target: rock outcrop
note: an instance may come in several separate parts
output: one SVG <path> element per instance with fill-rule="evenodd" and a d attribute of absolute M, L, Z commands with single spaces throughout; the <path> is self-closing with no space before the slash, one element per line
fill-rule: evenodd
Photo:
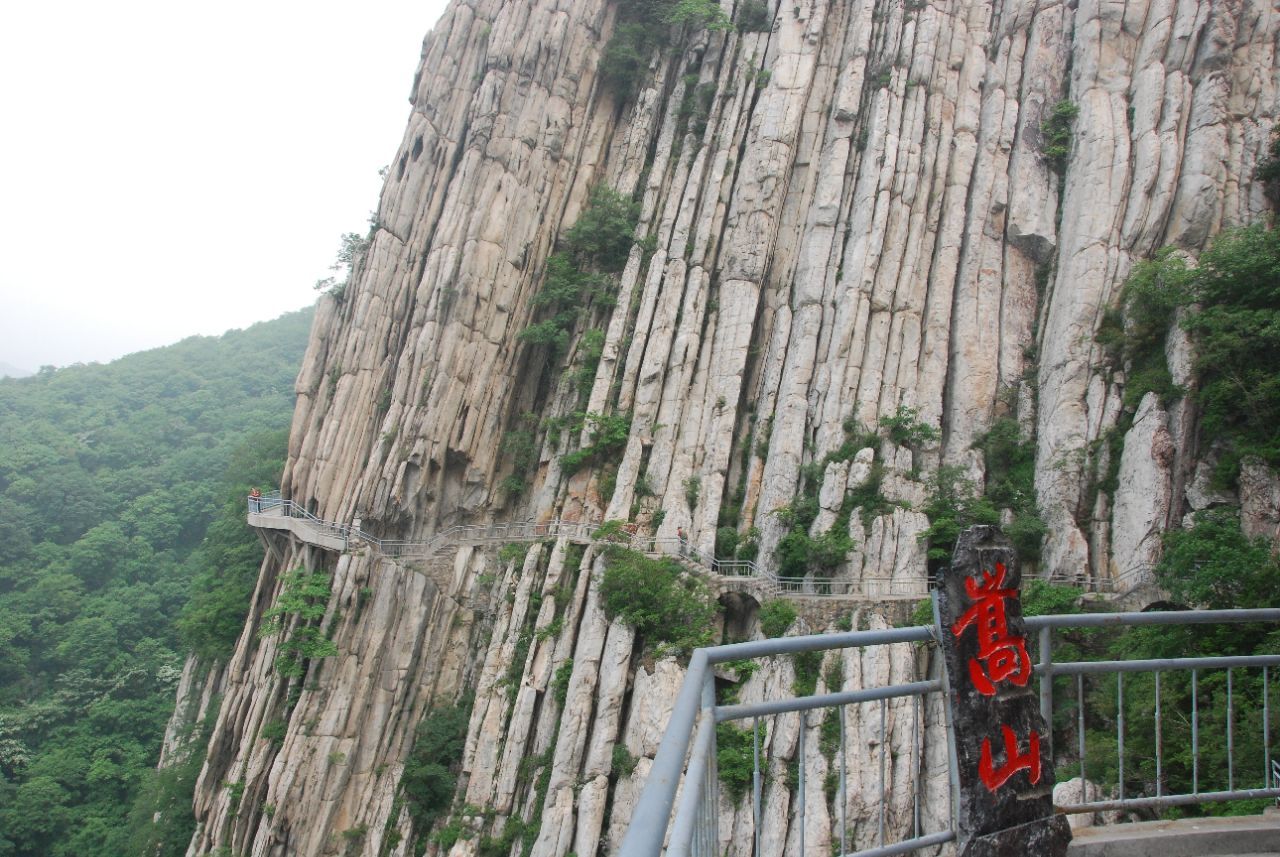
<path fill-rule="evenodd" d="M 1039 571 L 1088 583 L 1144 570 L 1158 557 L 1158 532 L 1217 500 L 1197 472 L 1196 436 L 1185 408 L 1145 399 L 1121 445 L 1105 443 L 1121 424 L 1124 378 L 1093 337 L 1132 265 L 1167 243 L 1195 255 L 1221 227 L 1260 219 L 1267 203 L 1254 175 L 1277 115 L 1276 10 L 1260 0 L 1141 0 L 1098 2 L 917 0 L 724 4 L 731 17 L 764 11 L 761 30 L 667 27 L 626 90 L 601 71 L 603 52 L 631 5 L 601 0 L 455 1 L 425 42 L 406 134 L 388 174 L 369 243 L 343 295 L 323 298 L 301 375 L 283 491 L 324 519 L 360 522 L 382 538 L 423 539 L 449 525 L 523 519 L 626 519 L 710 553 L 725 526 L 754 542 L 768 563 L 790 526 L 779 511 L 810 495 L 818 510 L 812 537 L 846 525 L 850 549 L 834 578 L 919 582 L 928 480 L 943 465 L 982 485 L 984 462 L 972 444 L 1000 417 L 1016 419 L 1036 445 L 1036 498 L 1048 531 Z M 249 622 L 230 665 L 198 795 L 193 855 L 224 845 L 246 854 L 407 853 L 410 823 L 396 786 L 418 722 L 433 705 L 473 695 L 456 823 L 473 832 L 449 853 L 467 855 L 517 817 L 534 856 L 605 854 L 619 839 L 682 674 L 676 660 L 646 656 L 634 632 L 602 611 L 595 550 L 562 542 L 533 548 L 522 563 L 466 548 L 429 574 L 365 551 L 334 555 L 294 542 L 265 563 Z M 537 299 L 552 253 L 601 185 L 639 203 L 633 246 L 607 301 L 594 301 L 573 319 L 561 352 L 518 335 L 547 314 Z M 277 645 L 258 633 L 287 569 L 326 569 L 334 586 L 322 624 L 339 650 L 291 684 L 272 669 Z M 888 801 L 895 826 L 909 822 L 909 785 L 944 767 L 927 735 L 941 715 L 907 708 L 888 718 L 895 758 Z M 800 729 L 818 729 L 817 718 L 780 718 L 769 728 L 769 854 L 790 852 L 785 774 Z M 850 817 L 855 841 L 869 843 L 871 714 L 849 712 Z M 845 686 L 924 671 L 910 647 L 891 656 L 843 653 Z M 846 446 L 903 408 L 937 432 L 912 442 Z M 1274 534 L 1274 477 L 1262 468 L 1243 481 L 1252 530 Z M 618 417 L 625 436 L 579 470 L 561 456 L 596 442 L 597 422 L 583 414 Z M 1067 156 L 1046 155 L 1046 124 L 1062 102 L 1077 107 Z M 740 689 L 744 698 L 787 692 L 789 664 L 766 665 Z M 733 853 L 743 853 L 751 816 L 725 803 L 720 836 Z M 829 759 L 808 760 L 809 806 L 832 809 L 820 791 Z M 1113 445 L 1122 477 L 1113 497 L 1097 483 Z M 836 836 L 833 819 L 810 815 L 809 844 Z M 888 603 L 865 606 L 864 627 L 901 611 Z M 637 761 L 630 773 L 614 770 L 618 745 Z"/>

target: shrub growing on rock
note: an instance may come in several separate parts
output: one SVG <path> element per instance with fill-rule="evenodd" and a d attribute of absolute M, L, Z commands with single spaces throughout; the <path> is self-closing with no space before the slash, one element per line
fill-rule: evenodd
<path fill-rule="evenodd" d="M 601 581 L 600 592 L 606 614 L 610 619 L 620 618 L 635 629 L 647 642 L 669 644 L 680 650 L 687 650 L 710 643 L 717 614 L 717 606 L 702 581 L 686 572 L 679 562 L 670 558 L 655 559 L 628 549 L 611 546 L 605 556 L 605 570 Z"/>

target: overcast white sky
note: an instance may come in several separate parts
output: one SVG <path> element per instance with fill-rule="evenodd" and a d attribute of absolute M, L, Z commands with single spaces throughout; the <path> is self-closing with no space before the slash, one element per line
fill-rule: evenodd
<path fill-rule="evenodd" d="M 322 0 L 230 0 L 209 4 L 152 0 L 64 0 L 60 2 L 16 2 L 0 5 L 0 362 L 24 368 L 107 360 L 198 334 L 218 334 L 312 303 L 314 281 L 328 275 L 342 232 L 364 232 L 380 188 L 379 167 L 391 163 L 409 114 L 408 94 L 423 38 L 444 9 L 444 0 L 367 0 L 357 3 Z"/>

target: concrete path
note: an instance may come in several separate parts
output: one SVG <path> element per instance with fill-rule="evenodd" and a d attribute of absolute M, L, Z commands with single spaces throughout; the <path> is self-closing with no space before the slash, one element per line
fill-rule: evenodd
<path fill-rule="evenodd" d="M 1203 818 L 1096 826 L 1076 831 L 1068 853 L 1070 857 L 1207 857 L 1214 854 L 1223 857 L 1280 857 L 1280 813 L 1272 809 L 1261 816 Z"/>

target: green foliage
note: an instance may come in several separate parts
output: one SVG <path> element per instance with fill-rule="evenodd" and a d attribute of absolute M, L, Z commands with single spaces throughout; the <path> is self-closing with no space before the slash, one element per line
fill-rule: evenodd
<path fill-rule="evenodd" d="M 1241 530 L 1238 516 L 1233 510 L 1215 509 L 1197 513 L 1191 528 L 1184 530 L 1170 530 L 1163 535 L 1164 552 L 1155 572 L 1158 580 L 1174 600 L 1190 606 L 1211 609 L 1225 609 L 1246 606 L 1272 607 L 1280 603 L 1280 563 L 1264 538 L 1249 539 Z"/>
<path fill-rule="evenodd" d="M 203 540 L 186 563 L 193 573 L 189 598 L 174 624 L 187 650 L 208 661 L 223 659 L 229 656 L 243 627 L 251 595 L 262 559 L 261 544 L 246 523 L 244 498 L 252 486 L 277 484 L 287 444 L 287 434 L 284 430 L 251 436 L 233 456 L 228 480 L 231 484 Z"/>
<path fill-rule="evenodd" d="M 589 396 L 603 351 L 606 336 L 602 330 L 593 330 L 585 331 L 579 342 L 578 349 L 577 364 L 570 374 L 570 379 L 578 389 L 580 402 Z"/>
<path fill-rule="evenodd" d="M 736 22 L 739 30 L 743 32 L 769 32 L 772 28 L 772 16 L 770 15 L 768 3 L 763 0 L 741 0 L 737 6 Z"/>
<path fill-rule="evenodd" d="M 587 466 L 605 464 L 624 449 L 630 432 L 631 418 L 630 413 L 613 414 L 579 413 L 574 415 L 577 425 L 576 430 L 585 424 L 590 424 L 589 445 L 561 457 L 561 466 L 565 473 L 572 474 Z"/>
<path fill-rule="evenodd" d="M 368 238 L 355 233 L 344 233 L 340 238 L 340 246 L 334 262 L 329 269 L 342 276 L 340 281 L 335 275 L 318 280 L 314 286 L 317 291 L 325 291 L 339 301 L 343 300 L 352 275 L 356 267 L 367 252 L 370 243 Z"/>
<path fill-rule="evenodd" d="M 594 307 L 612 307 L 616 299 L 616 283 L 612 275 L 622 270 L 635 241 L 634 234 L 640 213 L 639 204 L 606 187 L 600 185 L 592 191 L 588 205 L 564 235 L 561 249 L 548 258 L 542 287 L 532 302 L 542 311 L 543 319 L 520 332 L 519 339 L 532 344 L 550 346 L 555 353 L 566 352 L 575 324 Z"/>
<path fill-rule="evenodd" d="M 1042 123 L 1041 128 L 1044 138 L 1042 152 L 1053 170 L 1060 174 L 1065 172 L 1070 155 L 1073 123 L 1079 113 L 1079 108 L 1068 100 L 1061 100 L 1052 107 L 1048 118 Z"/>
<path fill-rule="evenodd" d="M 588 205 L 564 237 L 564 244 L 576 263 L 589 266 L 606 273 L 618 273 L 625 267 L 631 248 L 635 242 L 634 234 L 640 213 L 640 204 L 605 186 L 599 185 L 591 193 Z"/>
<path fill-rule="evenodd" d="M 744 533 L 740 534 L 738 544 L 736 550 L 736 559 L 752 561 L 758 557 L 760 533 L 759 528 L 753 526 L 747 529 Z"/>
<path fill-rule="evenodd" d="M 767 638 L 775 638 L 783 636 L 793 625 L 798 615 L 794 606 L 788 601 L 784 599 L 773 599 L 762 604 L 758 613 L 758 618 L 763 636 Z"/>
<path fill-rule="evenodd" d="M 326 611 L 331 592 L 328 573 L 300 568 L 284 575 L 281 592 L 274 605 L 263 612 L 263 623 L 259 630 L 260 638 L 283 634 L 275 664 L 278 673 L 285 677 L 302 677 L 308 661 L 337 655 L 337 647 L 324 633 L 319 624 Z"/>
<path fill-rule="evenodd" d="M 733 802 L 739 802 L 751 789 L 754 771 L 754 744 L 751 730 L 737 727 L 730 723 L 724 722 L 716 725 L 716 760 L 719 782 Z"/>
<path fill-rule="evenodd" d="M 526 833 L 526 826 L 524 821 L 516 815 L 507 820 L 500 835 L 496 837 L 484 836 L 477 845 L 477 857 L 508 857 L 517 841 L 523 838 Z"/>
<path fill-rule="evenodd" d="M 900 405 L 894 414 L 880 417 L 879 425 L 887 430 L 890 440 L 897 445 L 913 448 L 938 440 L 941 435 L 936 428 L 920 420 L 917 409 Z"/>
<path fill-rule="evenodd" d="M 837 692 L 842 689 L 845 681 L 844 666 L 843 660 L 838 657 L 834 657 L 828 665 L 823 674 L 823 679 L 828 692 Z"/>
<path fill-rule="evenodd" d="M 1021 599 L 1023 616 L 1056 615 L 1078 613 L 1082 591 L 1075 587 L 1052 583 L 1038 579 L 1024 579 L 1021 588 Z"/>
<path fill-rule="evenodd" d="M 716 533 L 716 559 L 733 559 L 737 554 L 737 545 L 739 545 L 739 534 L 736 527 L 719 527 Z"/>
<path fill-rule="evenodd" d="M 673 0 L 666 14 L 666 22 L 679 26 L 687 24 L 697 29 L 705 29 L 713 31 L 725 31 L 733 28 L 733 24 L 716 0 Z"/>
<path fill-rule="evenodd" d="M 228 782 L 224 784 L 228 791 L 230 810 L 233 815 L 237 813 L 246 787 L 246 783 L 243 779 L 238 781 Z"/>
<path fill-rule="evenodd" d="M 433 831 L 430 838 L 432 842 L 439 846 L 441 852 L 447 852 L 460 839 L 464 838 L 465 831 L 460 822 L 454 821 Z"/>
<path fill-rule="evenodd" d="M 701 489 L 701 481 L 700 476 L 694 475 L 685 479 L 682 485 L 687 506 L 691 510 L 696 509 Z"/>
<path fill-rule="evenodd" d="M 263 726 L 259 733 L 259 738 L 275 745 L 281 744 L 287 732 L 287 722 L 282 719 L 274 719 Z"/>
<path fill-rule="evenodd" d="M 1037 561 L 1040 557 L 1042 542 L 1047 530 L 1035 502 L 1034 484 L 1035 470 L 1035 445 L 1032 439 L 1023 439 L 1020 426 L 1016 420 L 1006 417 L 997 420 L 988 431 L 975 441 L 974 447 L 982 451 L 985 465 L 985 500 L 999 508 L 1009 508 L 1013 513 L 1013 519 L 1004 531 L 1024 561 Z"/>
<path fill-rule="evenodd" d="M 932 599 L 928 598 L 924 598 L 914 604 L 907 626 L 929 625 L 933 623 Z"/>
<path fill-rule="evenodd" d="M 792 657 L 795 675 L 793 683 L 793 693 L 797 696 L 809 696 L 815 694 L 824 652 L 818 651 L 795 653 Z"/>
<path fill-rule="evenodd" d="M 1222 233 L 1201 256 L 1192 281 L 1192 294 L 1196 303 L 1189 309 L 1184 326 L 1195 342 L 1195 370 L 1200 382 L 1195 398 L 1201 408 L 1203 429 L 1208 437 L 1225 436 L 1235 457 L 1255 454 L 1272 466 L 1280 465 L 1280 436 L 1275 431 L 1280 422 L 1280 232 L 1257 225 Z"/>
<path fill-rule="evenodd" d="M 843 709 L 838 707 L 826 710 L 824 718 L 820 726 L 819 737 L 819 748 L 822 753 L 830 762 L 839 747 L 840 726 Z M 833 692 L 840 688 L 828 683 L 828 691 Z"/>
<path fill-rule="evenodd" d="M 567 692 L 574 665 L 573 658 L 568 658 L 557 669 L 551 683 L 552 696 L 556 701 L 562 710 L 567 697 Z"/>
<path fill-rule="evenodd" d="M 815 538 L 809 535 L 808 530 L 815 516 L 808 513 L 812 509 L 816 512 L 816 502 L 812 503 L 807 500 L 791 507 L 791 516 L 784 515 L 784 519 L 791 517 L 792 529 L 780 540 L 775 556 L 782 577 L 800 577 L 806 575 L 813 568 L 829 570 L 844 562 L 853 545 L 847 530 L 849 517 L 846 510 L 829 529 Z"/>
<path fill-rule="evenodd" d="M 612 306 L 614 301 L 614 282 L 606 275 L 583 269 L 568 251 L 559 251 L 549 256 L 542 289 L 534 296 L 532 303 L 544 312 L 543 320 L 524 329 L 519 335 L 520 340 L 534 344 L 551 346 L 554 352 L 561 353 L 566 350 L 575 324 L 593 302 L 598 306 Z"/>
<path fill-rule="evenodd" d="M 739 534 L 735 527 L 729 526 L 717 528 L 715 544 L 715 554 L 718 559 L 733 559 L 736 555 L 740 539 Z"/>
<path fill-rule="evenodd" d="M 860 484 L 848 490 L 845 501 L 845 508 L 858 509 L 864 528 L 869 527 L 876 517 L 891 512 L 896 506 L 884 496 L 882 489 L 884 474 L 884 465 L 877 460 L 872 464 L 868 477 Z"/>
<path fill-rule="evenodd" d="M 611 542 L 627 542 L 630 538 L 630 534 L 626 531 L 627 521 L 613 519 L 604 522 L 590 534 L 593 540 Z"/>
<path fill-rule="evenodd" d="M 975 484 L 963 477 L 963 471 L 959 467 L 943 466 L 937 470 L 931 483 L 929 497 L 923 509 L 931 524 L 919 537 L 928 544 L 927 558 L 930 570 L 948 565 L 957 538 L 962 531 L 976 524 L 994 525 L 999 523 L 999 514 L 987 499 L 978 495 Z"/>
<path fill-rule="evenodd" d="M 630 776 L 637 764 L 637 759 L 630 753 L 625 744 L 618 743 L 613 746 L 611 759 L 612 763 L 611 768 L 612 773 L 619 777 Z"/>
<path fill-rule="evenodd" d="M 1199 382 L 1194 398 L 1199 406 L 1203 434 L 1222 442 L 1224 449 L 1216 476 L 1223 485 L 1235 480 L 1241 457 L 1254 454 L 1273 466 L 1280 463 L 1280 441 L 1273 428 L 1280 420 L 1280 292 L 1280 235 L 1263 225 L 1222 232 L 1201 255 L 1196 269 L 1190 269 L 1169 247 L 1134 268 L 1121 294 L 1120 312 L 1111 313 L 1100 328 L 1098 340 L 1129 367 L 1124 403 L 1130 412 L 1147 392 L 1156 391 L 1165 402 L 1182 393 L 1173 383 L 1164 358 L 1167 335 L 1180 307 L 1186 310 L 1182 325 L 1192 338 L 1195 354 L 1194 369 Z M 1126 430 L 1132 419 L 1128 413 L 1120 428 Z"/>
<path fill-rule="evenodd" d="M 603 84 L 615 93 L 620 100 L 627 100 L 634 94 L 642 77 L 647 71 L 650 59 L 657 45 L 659 32 L 651 23 L 635 20 L 626 20 L 619 23 L 606 47 L 601 60 L 599 71 Z M 642 6 L 646 4 L 637 3 L 624 6 Z"/>
<path fill-rule="evenodd" d="M 676 138 L 682 137 L 687 133 L 692 133 L 696 138 L 701 138 L 705 132 L 717 87 L 714 82 L 699 84 L 697 74 L 686 75 L 683 81 L 685 87 L 681 102 L 676 115 L 677 125 Z"/>
<path fill-rule="evenodd" d="M 472 699 L 465 698 L 454 706 L 436 706 L 429 711 L 417 727 L 414 746 L 406 760 L 400 784 L 417 834 L 421 837 L 450 806 L 457 783 L 457 772 L 462 759 Z"/>
<path fill-rule="evenodd" d="M 631 626 L 649 643 L 665 643 L 683 651 L 709 644 L 718 609 L 706 586 L 696 577 L 686 573 L 678 562 L 670 558 L 654 559 L 627 549 L 610 547 L 605 556 L 605 568 L 600 591 L 606 615 L 611 619 L 620 617 Z"/>
<path fill-rule="evenodd" d="M 779 542 L 775 552 L 775 559 L 777 563 L 779 575 L 783 577 L 801 577 L 808 573 L 811 552 L 812 540 L 804 529 L 796 527 L 787 532 Z"/>
<path fill-rule="evenodd" d="M 504 434 L 500 447 L 501 451 L 507 455 L 511 462 L 511 474 L 503 480 L 502 487 L 509 495 L 516 496 L 522 494 L 527 488 L 525 477 L 537 462 L 538 454 L 537 433 L 537 419 L 535 415 L 526 413 L 521 416 L 517 422 L 517 426 Z"/>
<path fill-rule="evenodd" d="M 861 449 L 879 446 L 879 436 L 861 425 L 854 417 L 844 420 L 844 440 L 838 448 L 801 468 L 802 492 L 793 503 L 773 511 L 789 530 L 780 541 L 775 554 L 780 576 L 801 578 L 815 568 L 829 571 L 844 562 L 853 544 L 847 532 L 852 511 L 858 508 L 865 527 L 877 516 L 891 510 L 893 506 L 881 492 L 884 468 L 878 462 L 874 463 L 867 480 L 847 492 L 836 519 L 827 531 L 812 537 L 810 531 L 819 511 L 818 495 L 826 469 L 832 463 L 852 460 Z M 905 425 L 910 433 L 927 435 L 931 427 L 915 428 L 912 417 Z"/>
<path fill-rule="evenodd" d="M 1189 531 L 1166 535 L 1166 558 L 1156 572 L 1161 583 L 1197 607 L 1276 607 L 1279 577 L 1275 560 L 1261 543 L 1244 538 L 1230 514 L 1220 511 L 1201 517 Z M 1125 633 L 1098 636 L 1082 641 L 1090 658 L 1158 658 L 1274 654 L 1280 651 L 1280 634 L 1267 624 L 1195 625 L 1129 628 Z M 1161 673 L 1162 784 L 1166 793 L 1191 792 L 1191 675 L 1184 672 Z M 1227 788 L 1227 745 L 1221 738 L 1228 730 L 1227 670 L 1200 670 L 1196 695 L 1200 734 L 1199 791 L 1210 791 Z M 1116 735 L 1120 695 L 1114 678 L 1086 683 L 1086 733 L 1090 779 L 1114 782 L 1118 779 Z M 1233 700 L 1230 720 L 1234 729 L 1235 787 L 1241 787 L 1242 771 L 1250 779 L 1262 755 L 1262 684 L 1260 670 L 1232 670 Z M 1156 781 L 1154 728 L 1125 729 L 1125 789 L 1128 794 L 1148 793 Z M 1124 678 L 1124 716 L 1126 723 L 1155 723 L 1154 678 L 1148 673 Z M 1187 810 L 1193 814 L 1240 811 L 1240 807 L 1208 805 Z M 1073 723 L 1065 723 L 1064 745 L 1073 747 L 1076 737 Z M 1206 741 L 1204 735 L 1219 735 L 1218 740 Z M 1231 579 L 1238 575 L 1246 579 L 1240 583 Z"/>
<path fill-rule="evenodd" d="M 513 542 L 504 544 L 499 550 L 498 556 L 499 561 L 504 565 L 511 563 L 522 564 L 528 552 L 529 545 L 525 543 Z"/>
<path fill-rule="evenodd" d="M 1166 364 L 1165 351 L 1168 332 L 1179 307 L 1187 304 L 1191 297 L 1190 285 L 1191 275 L 1182 259 L 1170 247 L 1160 251 L 1151 259 L 1135 265 L 1121 292 L 1122 315 L 1107 315 L 1096 338 L 1129 369 L 1123 402 L 1128 410 L 1135 409 L 1147 392 L 1156 392 L 1165 404 L 1180 392 L 1174 385 Z"/>
<path fill-rule="evenodd" d="M 1269 145 L 1267 157 L 1260 161 L 1254 175 L 1255 179 L 1264 184 L 1264 193 L 1274 209 L 1280 199 L 1280 134 L 1277 134 L 1277 129 L 1273 127 L 1271 141 Z"/>
<path fill-rule="evenodd" d="M 129 813 L 128 828 L 128 846 L 123 853 L 153 855 L 157 857 L 181 857 L 185 854 L 195 827 L 195 820 L 191 810 L 195 784 L 205 759 L 205 749 L 216 718 L 219 704 L 215 698 L 202 722 L 180 738 L 187 741 L 186 747 L 171 757 L 171 764 L 164 768 L 146 770 L 140 777 L 137 796 Z"/>
<path fill-rule="evenodd" d="M 0 782 L 0 838 L 21 854 L 183 854 L 192 821 L 190 795 L 195 775 L 187 768 L 154 770 L 187 648 L 205 655 L 227 650 L 242 626 L 262 555 L 257 540 L 244 524 L 246 493 L 253 484 L 268 490 L 275 483 L 293 408 L 293 386 L 310 329 L 310 311 L 216 337 L 194 337 L 172 346 L 131 355 L 111 363 L 45 369 L 30 379 L 0 379 Z M 185 605 L 202 627 L 199 635 L 180 632 L 177 620 Z M 202 742 L 193 752 L 197 769 L 204 756 Z"/>

